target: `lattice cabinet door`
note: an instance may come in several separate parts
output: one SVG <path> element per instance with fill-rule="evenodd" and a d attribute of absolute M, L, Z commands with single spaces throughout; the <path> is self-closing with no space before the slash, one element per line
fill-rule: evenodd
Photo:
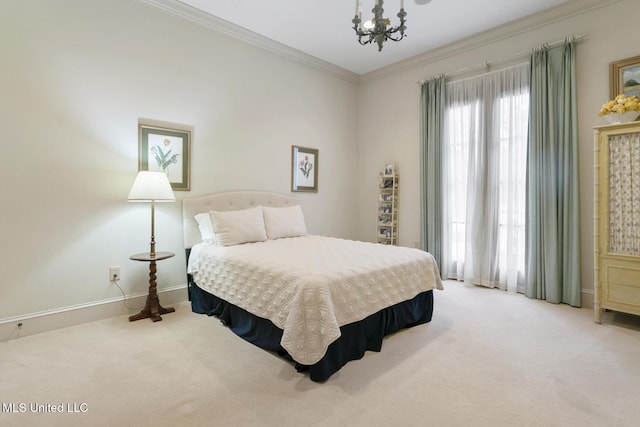
<path fill-rule="evenodd" d="M 601 310 L 606 309 L 640 315 L 640 122 L 595 127 L 594 138 L 594 312 L 596 322 L 601 323 Z"/>

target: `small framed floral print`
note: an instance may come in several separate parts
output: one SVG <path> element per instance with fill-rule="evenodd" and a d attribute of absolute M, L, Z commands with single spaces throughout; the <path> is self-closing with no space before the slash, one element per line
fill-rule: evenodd
<path fill-rule="evenodd" d="M 292 146 L 291 157 L 292 157 L 291 188 L 291 192 L 318 192 L 318 161 L 319 153 L 317 149 L 308 148 L 296 146 Z"/>
<path fill-rule="evenodd" d="M 190 131 L 151 126 L 139 124 L 139 170 L 161 170 L 167 173 L 169 180 L 174 191 L 190 191 L 190 143 L 191 135 Z"/>
<path fill-rule="evenodd" d="M 618 94 L 623 94 L 627 96 L 636 95 L 640 95 L 640 56 L 634 57 L 611 63 L 610 68 L 610 82 L 611 86 L 610 91 L 610 99 L 614 99 Z"/>

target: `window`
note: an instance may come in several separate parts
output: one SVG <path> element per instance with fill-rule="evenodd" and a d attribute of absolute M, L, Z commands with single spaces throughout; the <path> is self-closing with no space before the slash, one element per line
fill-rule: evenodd
<path fill-rule="evenodd" d="M 464 280 L 471 283 L 515 291 L 522 290 L 525 264 L 525 191 L 529 96 L 528 90 L 528 64 L 523 64 L 478 77 L 447 83 L 444 148 L 443 152 L 445 193 L 443 214 L 444 230 L 443 266 L 448 277 Z"/>

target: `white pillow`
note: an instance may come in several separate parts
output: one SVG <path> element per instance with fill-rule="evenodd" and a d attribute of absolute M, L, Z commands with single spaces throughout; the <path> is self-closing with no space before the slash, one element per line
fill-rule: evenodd
<path fill-rule="evenodd" d="M 228 246 L 246 243 L 263 241 L 267 240 L 262 209 L 262 205 L 253 208 L 231 211 L 209 211 L 215 234 L 215 240 L 217 245 Z"/>
<path fill-rule="evenodd" d="M 201 235 L 202 241 L 206 243 L 214 243 L 215 239 L 214 230 L 210 215 L 207 211 L 206 213 L 200 213 L 194 216 L 194 217 L 198 224 Z"/>
<path fill-rule="evenodd" d="M 286 207 L 263 207 L 264 220 L 267 235 L 269 239 L 275 239 L 287 237 L 294 237 L 306 235 L 307 231 L 303 212 L 300 205 L 294 205 Z"/>

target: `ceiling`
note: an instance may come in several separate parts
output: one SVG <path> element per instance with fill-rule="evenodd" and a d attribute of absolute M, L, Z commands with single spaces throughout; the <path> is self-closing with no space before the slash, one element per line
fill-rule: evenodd
<path fill-rule="evenodd" d="M 387 41 L 380 53 L 375 45 L 360 46 L 351 24 L 355 11 L 355 0 L 325 0 L 321 1 L 297 0 L 177 0 L 191 10 L 211 15 L 299 51 L 360 75 L 364 74 L 511 22 L 568 3 L 576 3 L 580 0 L 404 0 L 404 8 L 407 13 L 406 38 L 399 42 Z M 390 18 L 393 25 L 398 25 L 399 0 L 387 0 L 384 4 L 386 17 Z M 364 22 L 374 4 L 374 0 L 360 0 Z"/>

